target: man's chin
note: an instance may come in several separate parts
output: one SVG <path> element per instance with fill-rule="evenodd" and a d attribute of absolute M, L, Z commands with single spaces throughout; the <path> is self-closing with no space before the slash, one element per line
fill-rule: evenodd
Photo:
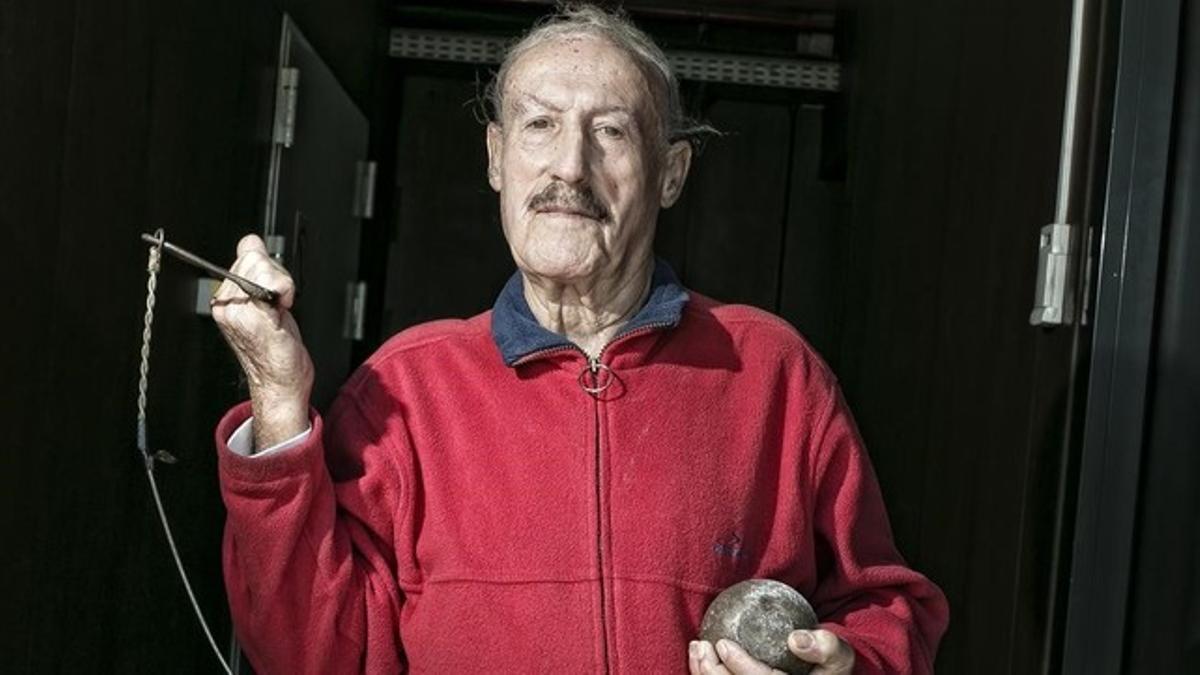
<path fill-rule="evenodd" d="M 547 281 L 559 283 L 571 283 L 591 278 L 602 268 L 601 262 L 597 256 L 540 255 L 535 252 L 518 260 L 518 266 L 526 273 Z"/>

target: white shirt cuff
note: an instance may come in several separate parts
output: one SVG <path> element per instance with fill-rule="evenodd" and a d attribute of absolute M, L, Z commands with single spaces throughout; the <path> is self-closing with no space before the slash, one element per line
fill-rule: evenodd
<path fill-rule="evenodd" d="M 227 444 L 231 451 L 244 457 L 261 457 L 272 453 L 281 452 L 299 445 L 307 439 L 312 430 L 311 422 L 306 430 L 295 436 L 282 442 L 256 452 L 254 448 L 253 431 L 253 417 L 250 417 L 235 430 L 228 440 Z"/>

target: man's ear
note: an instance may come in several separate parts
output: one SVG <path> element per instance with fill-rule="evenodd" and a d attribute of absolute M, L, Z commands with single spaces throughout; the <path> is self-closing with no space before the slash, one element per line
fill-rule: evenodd
<path fill-rule="evenodd" d="M 495 122 L 491 122 L 487 125 L 486 142 L 488 153 L 488 181 L 493 190 L 499 192 L 502 186 L 501 171 L 503 148 L 503 132 L 500 126 Z"/>
<path fill-rule="evenodd" d="M 660 204 L 662 208 L 668 208 L 676 202 L 682 191 L 690 166 L 692 155 L 692 147 L 689 141 L 681 140 L 671 144 L 667 151 L 660 191 Z"/>

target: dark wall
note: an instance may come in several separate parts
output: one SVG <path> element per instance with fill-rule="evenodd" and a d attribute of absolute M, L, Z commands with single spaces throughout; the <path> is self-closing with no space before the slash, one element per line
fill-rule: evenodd
<path fill-rule="evenodd" d="M 0 597 L 4 597 L 0 646 L 6 672 L 214 672 L 216 665 L 188 606 L 157 523 L 134 442 L 137 355 L 145 291 L 146 248 L 136 236 L 162 226 L 170 238 L 212 260 L 227 261 L 239 235 L 258 228 L 280 12 L 268 2 L 126 1 L 103 3 L 0 2 L 0 218 L 5 348 L 0 350 L 4 387 L 0 504 Z M 195 274 L 169 260 L 160 281 L 151 370 L 150 438 L 154 448 L 167 448 L 180 463 L 158 469 L 160 483 L 200 600 L 222 645 L 230 635 L 218 562 L 223 512 L 217 491 L 211 430 L 222 410 L 239 398 L 238 372 L 210 321 L 190 314 Z M 368 102 L 375 5 L 365 1 L 341 4 L 295 3 L 301 26 L 318 46 L 338 51 L 332 62 L 358 100 Z"/>
<path fill-rule="evenodd" d="M 392 64 L 390 80 L 397 103 L 396 143 L 387 159 L 394 159 L 394 187 L 390 194 L 393 210 L 375 221 L 387 236 L 387 257 L 379 262 L 386 268 L 380 339 L 421 321 L 452 316 L 470 316 L 489 306 L 513 268 L 500 228 L 496 196 L 487 183 L 484 130 L 472 101 L 477 92 L 476 79 L 488 75 L 482 69 L 409 63 Z"/>
<path fill-rule="evenodd" d="M 850 237 L 841 378 L 877 468 L 898 541 L 911 562 L 941 584 L 951 603 L 951 623 L 938 660 L 939 673 L 1021 673 L 1041 671 L 1053 609 L 1058 483 L 1071 367 L 1071 330 L 1038 330 L 1027 325 L 1034 291 L 1038 229 L 1053 217 L 1070 11 L 1070 2 L 926 0 L 906 3 L 859 3 L 851 54 Z"/>

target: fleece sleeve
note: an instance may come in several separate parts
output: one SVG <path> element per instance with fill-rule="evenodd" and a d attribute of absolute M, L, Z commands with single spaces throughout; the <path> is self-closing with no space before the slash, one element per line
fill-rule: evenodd
<path fill-rule="evenodd" d="M 834 632 L 853 647 L 856 653 L 855 674 L 932 674 L 937 645 L 948 624 L 949 610 L 944 594 L 931 581 L 908 567 L 895 547 L 878 483 L 847 407 L 835 384 L 828 391 L 828 405 L 821 424 L 817 427 L 815 472 L 813 479 L 815 544 L 817 549 L 819 583 L 812 597 L 814 608 L 825 623 L 821 626 Z"/>
<path fill-rule="evenodd" d="M 325 420 L 313 413 L 312 433 L 295 448 L 261 457 L 243 457 L 231 451 L 227 444 L 231 432 L 249 416 L 249 404 L 241 404 L 226 415 L 217 429 L 221 489 L 227 512 L 223 557 L 226 586 L 236 633 L 255 669 L 262 673 L 393 673 L 405 670 L 398 625 L 403 599 L 398 582 L 394 536 L 395 523 L 404 516 L 404 433 L 394 434 L 397 415 L 371 409 L 345 389 Z"/>

